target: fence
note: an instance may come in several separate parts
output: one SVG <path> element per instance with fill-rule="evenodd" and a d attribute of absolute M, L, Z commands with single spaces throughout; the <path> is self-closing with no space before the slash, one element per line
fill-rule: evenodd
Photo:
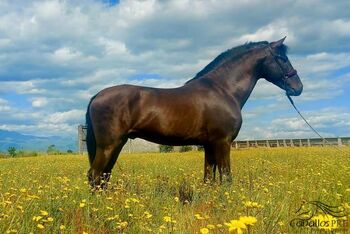
<path fill-rule="evenodd" d="M 326 146 L 332 146 L 330 145 L 339 146 L 350 146 L 350 137 L 339 137 L 337 138 L 327 138 L 323 139 L 319 138 L 314 138 L 292 139 L 284 139 L 262 140 L 256 140 L 238 141 L 234 141 L 232 145 L 233 147 L 237 149 L 241 148 L 260 147 L 299 147 Z"/>

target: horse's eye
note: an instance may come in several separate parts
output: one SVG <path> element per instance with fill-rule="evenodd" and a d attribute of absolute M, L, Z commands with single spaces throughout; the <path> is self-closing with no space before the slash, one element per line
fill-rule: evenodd
<path fill-rule="evenodd" d="M 289 60 L 285 57 L 278 55 L 276 55 L 277 58 L 281 60 L 285 63 Z"/>

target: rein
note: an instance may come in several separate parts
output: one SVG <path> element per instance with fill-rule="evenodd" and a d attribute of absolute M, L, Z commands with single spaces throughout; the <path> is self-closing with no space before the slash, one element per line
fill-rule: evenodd
<path fill-rule="evenodd" d="M 287 93 L 286 95 L 287 97 L 293 107 L 300 116 L 304 121 L 310 128 L 313 132 L 317 134 L 325 143 L 331 143 L 325 139 L 316 129 L 311 126 L 311 125 L 301 113 L 297 107 L 296 106 L 294 102 L 291 97 Z M 340 146 L 336 146 L 329 144 L 329 145 L 333 147 L 339 151 L 345 154 L 347 154 L 348 153 L 343 150 L 338 147 Z"/>

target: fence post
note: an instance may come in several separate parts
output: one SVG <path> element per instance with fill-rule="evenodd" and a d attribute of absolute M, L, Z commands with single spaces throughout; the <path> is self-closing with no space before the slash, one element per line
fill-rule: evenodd
<path fill-rule="evenodd" d="M 287 140 L 283 139 L 283 146 L 286 147 L 287 145 L 286 146 L 286 141 Z"/>
<path fill-rule="evenodd" d="M 269 149 L 270 147 L 270 145 L 268 140 L 266 140 L 266 145 Z"/>
<path fill-rule="evenodd" d="M 294 147 L 293 139 L 290 139 L 290 143 L 291 147 Z"/>
<path fill-rule="evenodd" d="M 338 140 L 338 146 L 342 146 L 342 139 L 340 138 L 336 139 Z"/>
<path fill-rule="evenodd" d="M 308 137 L 307 142 L 309 148 L 311 145 L 310 139 Z"/>
<path fill-rule="evenodd" d="M 235 148 L 238 149 L 238 144 L 236 140 L 235 143 Z"/>
<path fill-rule="evenodd" d="M 82 125 L 78 125 L 78 150 L 79 154 L 83 154 L 82 143 L 82 139 L 83 135 L 82 137 L 83 129 L 82 131 L 83 126 Z"/>
<path fill-rule="evenodd" d="M 302 147 L 302 142 L 300 138 L 299 141 L 299 147 Z"/>
<path fill-rule="evenodd" d="M 246 143 L 248 145 L 246 145 L 248 149 L 250 146 L 248 139 Z"/>

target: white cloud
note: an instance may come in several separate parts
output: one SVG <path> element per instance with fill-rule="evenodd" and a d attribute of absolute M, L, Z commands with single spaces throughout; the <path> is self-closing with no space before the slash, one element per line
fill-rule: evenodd
<path fill-rule="evenodd" d="M 81 110 L 73 109 L 75 110 L 71 110 L 62 112 L 56 112 L 52 114 L 51 114 L 43 121 L 50 123 L 64 123 L 69 121 L 70 122 L 75 122 L 80 121 L 82 120 L 84 116 L 86 111 L 85 110 Z"/>
<path fill-rule="evenodd" d="M 258 122 L 253 119 L 243 123 L 242 130 L 237 138 L 241 140 L 250 139 L 256 139 L 299 138 L 318 137 L 300 117 L 294 114 L 295 117 L 284 117 L 280 115 L 269 121 L 265 122 Z M 325 108 L 315 111 L 305 111 L 303 114 L 309 123 L 324 137 L 346 136 L 350 130 L 350 113 L 338 108 Z M 259 109 L 258 113 L 261 113 Z M 261 115 L 257 117 L 261 118 Z"/>
<path fill-rule="evenodd" d="M 84 112 L 90 97 L 105 87 L 126 83 L 158 87 L 174 87 L 179 86 L 192 77 L 216 56 L 227 49 L 249 41 L 275 40 L 287 35 L 286 43 L 291 46 L 290 57 L 292 63 L 299 73 L 304 84 L 304 93 L 295 99 L 299 102 L 307 102 L 335 98 L 345 94 L 350 84 L 348 75 L 334 75 L 333 72 L 350 66 L 349 22 L 348 17 L 349 1 L 330 2 L 321 0 L 315 1 L 281 1 L 268 5 L 263 0 L 245 1 L 191 1 L 183 0 L 158 1 L 154 0 L 144 1 L 125 0 L 112 7 L 108 7 L 100 1 L 54 1 L 0 1 L 0 94 L 10 91 L 27 99 L 32 106 L 23 111 L 15 107 L 9 110 L 9 104 L 0 102 L 0 109 L 8 114 L 0 120 L 8 122 L 19 121 L 19 130 L 36 132 L 35 128 L 45 131 L 40 119 L 45 119 L 45 125 L 55 124 L 58 132 L 76 132 L 73 125 L 83 121 Z M 276 102 L 277 105 L 268 107 L 275 112 L 283 110 L 284 91 L 265 81 L 259 81 L 249 101 L 257 102 L 263 99 Z M 132 79 L 137 74 L 155 74 L 158 76 L 144 79 Z M 257 117 L 264 112 L 252 111 L 248 115 L 250 119 L 260 121 Z M 274 128 L 270 128 L 270 134 L 290 134 Z M 21 124 L 28 118 L 28 128 Z M 256 129 L 266 135 L 266 128 Z M 295 129 L 295 134 L 299 134 L 301 130 Z M 339 123 L 347 122 L 343 118 Z M 340 127 L 334 124 L 335 129 Z"/>
<path fill-rule="evenodd" d="M 42 97 L 38 98 L 34 98 L 32 101 L 32 106 L 35 107 L 42 107 L 46 106 L 48 102 L 46 98 L 45 97 Z"/>
<path fill-rule="evenodd" d="M 78 59 L 81 55 L 81 53 L 77 51 L 74 51 L 68 48 L 65 47 L 55 50 L 52 56 L 54 60 L 56 60 L 66 62 L 74 59 Z"/>

